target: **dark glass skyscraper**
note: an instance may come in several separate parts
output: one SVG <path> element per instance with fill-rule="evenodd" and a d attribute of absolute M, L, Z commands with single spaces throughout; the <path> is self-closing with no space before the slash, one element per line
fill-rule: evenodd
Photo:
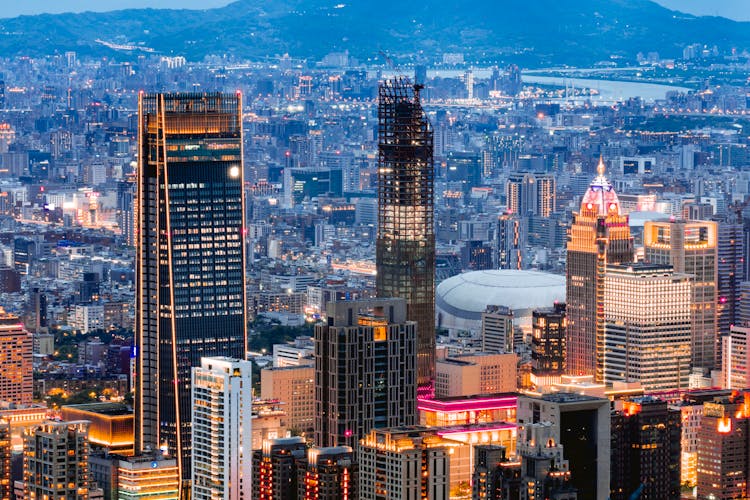
<path fill-rule="evenodd" d="M 401 79 L 383 82 L 379 88 L 378 120 L 379 159 L 378 188 L 378 228 L 376 253 L 377 271 L 376 286 L 377 296 L 382 298 L 397 297 L 407 300 L 407 320 L 417 322 L 417 370 L 419 396 L 432 396 L 435 365 L 435 323 L 434 298 L 435 257 L 433 131 L 420 104 L 419 85 L 412 85 Z"/>
<path fill-rule="evenodd" d="M 137 191 L 138 201 L 137 251 L 136 348 L 135 451 L 161 448 L 176 456 L 183 480 L 190 479 L 191 433 L 191 367 L 200 366 L 200 357 L 213 356 L 245 357 L 246 335 L 243 232 L 243 185 L 241 95 L 188 93 L 184 94 L 141 94 L 139 100 L 139 145 Z"/>

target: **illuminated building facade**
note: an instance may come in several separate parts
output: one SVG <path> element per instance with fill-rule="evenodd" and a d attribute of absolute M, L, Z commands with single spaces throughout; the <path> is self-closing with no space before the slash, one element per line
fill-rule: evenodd
<path fill-rule="evenodd" d="M 300 462 L 306 459 L 307 447 L 304 438 L 298 437 L 291 437 L 263 441 L 262 449 L 253 450 L 252 455 L 253 459 L 252 472 L 253 482 L 252 489 L 253 499 L 260 500 L 298 500 L 298 471 Z"/>
<path fill-rule="evenodd" d="M 311 448 L 307 451 L 307 461 L 300 463 L 298 478 L 299 493 L 298 500 L 350 500 L 359 498 L 358 493 L 358 468 L 352 448 L 344 446 L 345 447 Z"/>
<path fill-rule="evenodd" d="M 192 381 L 192 500 L 249 500 L 252 483 L 251 469 L 252 461 L 249 453 L 252 445 L 252 381 L 250 361 L 220 357 L 203 357 L 200 367 L 193 368 Z"/>
<path fill-rule="evenodd" d="M 11 468 L 12 445 L 11 440 L 11 425 L 6 419 L 0 419 L 0 500 L 11 500 L 12 485 L 11 482 L 12 473 Z"/>
<path fill-rule="evenodd" d="M 420 424 L 430 427 L 440 427 L 461 425 L 465 426 L 503 422 L 512 423 L 516 421 L 517 396 L 513 394 L 496 394 L 480 396 L 419 400 Z"/>
<path fill-rule="evenodd" d="M 749 413 L 748 394 L 743 394 L 737 399 L 726 399 L 704 404 L 703 414 L 698 435 L 697 488 L 698 498 L 721 500 L 748 497 L 748 449 Z"/>
<path fill-rule="evenodd" d="M 419 395 L 429 397 L 433 392 L 436 335 L 435 330 L 435 254 L 433 132 L 421 106 L 419 94 L 420 86 L 412 86 L 402 79 L 385 82 L 379 86 L 378 124 L 378 225 L 376 251 L 377 274 L 376 279 L 376 296 L 385 298 L 396 297 L 405 299 L 407 304 L 407 319 L 417 323 L 417 366 Z"/>
<path fill-rule="evenodd" d="M 523 217 L 529 215 L 548 217 L 555 211 L 556 192 L 555 177 L 551 174 L 520 172 L 510 174 L 506 184 L 506 204 L 508 212 Z"/>
<path fill-rule="evenodd" d="M 571 375 L 594 375 L 597 382 L 604 379 L 604 333 L 605 328 L 604 311 L 604 279 L 607 265 L 633 261 L 633 242 L 628 223 L 628 217 L 620 214 L 619 201 L 612 185 L 604 175 L 605 167 L 600 159 L 597 177 L 592 181 L 582 201 L 580 211 L 574 214 L 574 218 L 568 234 L 566 296 L 567 305 L 566 370 Z"/>
<path fill-rule="evenodd" d="M 358 452 L 358 461 L 360 468 L 360 498 L 406 499 L 427 498 L 434 500 L 449 500 L 450 468 L 450 453 L 442 438 L 425 433 L 426 429 L 414 427 L 387 429 L 374 429 L 360 441 Z"/>
<path fill-rule="evenodd" d="M 176 459 L 166 459 L 154 455 L 120 458 L 117 462 L 117 473 L 116 495 L 117 500 L 138 500 L 147 499 L 170 500 L 178 500 L 178 494 L 180 481 Z"/>
<path fill-rule="evenodd" d="M 89 442 L 92 448 L 102 448 L 111 453 L 133 454 L 133 413 L 125 404 L 115 403 L 91 403 L 87 404 L 63 406 L 60 410 L 61 416 L 66 421 L 84 420 L 90 422 L 88 430 L 89 434 Z"/>
<path fill-rule="evenodd" d="M 190 481 L 191 433 L 191 368 L 200 366 L 200 357 L 217 356 L 244 358 L 246 341 L 246 297 L 244 275 L 243 215 L 244 211 L 241 95 L 188 93 L 184 94 L 141 94 L 139 98 L 139 141 L 137 195 L 136 328 L 135 451 L 162 449 L 176 458 L 183 480 Z"/>
<path fill-rule="evenodd" d="M 604 298 L 605 328 L 604 382 L 639 382 L 645 391 L 677 389 L 687 389 L 689 384 L 690 366 L 691 315 L 692 276 L 683 274 L 675 274 L 670 266 L 638 263 L 607 266 Z"/>
<path fill-rule="evenodd" d="M 577 493 L 571 482 L 571 474 L 568 461 L 564 457 L 563 446 L 555 440 L 553 425 L 548 422 L 529 424 L 519 427 L 518 458 L 520 458 L 523 492 L 521 498 L 535 499 L 540 498 L 553 498 L 557 500 L 577 500 Z"/>
<path fill-rule="evenodd" d="M 739 323 L 739 307 L 741 295 L 741 284 L 743 280 L 745 262 L 744 225 L 740 223 L 726 222 L 718 222 L 717 247 L 717 310 L 718 332 L 719 338 L 729 335 L 731 326 Z M 719 368 L 719 359 L 715 367 Z"/>
<path fill-rule="evenodd" d="M 521 468 L 520 461 L 507 457 L 507 448 L 503 446 L 482 444 L 474 447 L 475 464 L 472 474 L 472 500 L 500 500 L 519 497 L 521 489 L 521 482 L 520 478 Z"/>
<path fill-rule="evenodd" d="M 370 429 L 414 425 L 417 420 L 417 386 L 416 347 L 417 323 L 407 320 L 407 305 L 405 299 L 371 299 L 358 301 L 328 303 L 327 320 L 315 326 L 315 443 L 320 446 L 349 446 L 356 449 L 356 444 Z"/>
<path fill-rule="evenodd" d="M 627 500 L 639 488 L 643 498 L 680 500 L 680 451 L 681 447 L 680 412 L 669 408 L 667 402 L 647 396 L 623 402 L 623 410 L 612 413 L 611 432 L 611 458 L 610 499 L 615 500 Z"/>
<path fill-rule="evenodd" d="M 438 360 L 436 364 L 435 397 L 440 398 L 511 392 L 517 390 L 517 370 L 518 356 L 513 353 L 477 353 Z"/>
<path fill-rule="evenodd" d="M 527 265 L 526 258 L 528 238 L 528 218 L 523 218 L 513 214 L 505 214 L 498 217 L 497 238 L 497 263 L 499 269 L 524 269 Z"/>
<path fill-rule="evenodd" d="M 551 309 L 535 310 L 532 314 L 532 372 L 539 376 L 553 376 L 562 375 L 565 370 L 567 317 L 565 303 L 557 303 Z"/>
<path fill-rule="evenodd" d="M 287 415 L 287 423 L 290 429 L 294 429 L 300 432 L 309 432 L 314 428 L 315 414 L 315 366 L 301 365 L 299 366 L 289 366 L 265 368 L 261 371 L 261 399 L 267 400 L 272 399 L 277 399 L 284 403 L 284 408 Z"/>
<path fill-rule="evenodd" d="M 88 431 L 88 421 L 59 422 L 49 421 L 37 426 L 31 427 L 23 433 L 23 498 L 27 500 L 89 500 L 90 482 L 88 460 L 89 454 Z"/>
<path fill-rule="evenodd" d="M 692 315 L 693 330 L 691 344 L 691 360 L 693 368 L 712 369 L 721 365 L 715 360 L 719 353 L 717 338 L 718 321 L 717 312 L 717 284 L 718 276 L 717 223 L 709 221 L 659 221 L 644 223 L 644 242 L 645 260 L 651 263 L 673 266 L 674 272 L 694 275 Z"/>
<path fill-rule="evenodd" d="M 8 314 L 0 310 L 0 401 L 5 401 L 19 405 L 28 405 L 32 403 L 33 389 L 33 337 L 24 327 L 20 319 L 14 315 Z"/>
<path fill-rule="evenodd" d="M 721 358 L 722 364 L 722 387 L 726 389 L 732 389 L 741 390 L 750 387 L 750 327 L 731 326 L 729 335 L 722 337 L 722 354 Z"/>

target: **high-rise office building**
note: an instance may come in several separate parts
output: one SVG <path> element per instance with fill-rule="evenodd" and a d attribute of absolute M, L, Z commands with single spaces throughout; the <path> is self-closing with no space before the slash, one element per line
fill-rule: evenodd
<path fill-rule="evenodd" d="M 362 499 L 382 499 L 386 500 L 428 498 L 434 500 L 447 500 L 449 496 L 449 480 L 450 456 L 448 448 L 442 445 L 440 438 L 423 432 L 427 428 L 411 427 L 388 429 L 374 429 L 361 440 L 358 450 L 359 474 L 360 481 L 359 492 Z"/>
<path fill-rule="evenodd" d="M 615 500 L 628 500 L 636 491 L 640 490 L 642 498 L 668 499 L 678 500 L 680 496 L 680 423 L 680 412 L 668 408 L 667 402 L 647 396 L 623 402 L 623 410 L 612 413 L 611 434 L 611 460 L 610 499 Z"/>
<path fill-rule="evenodd" d="M 24 499 L 35 500 L 89 500 L 90 478 L 88 460 L 89 455 L 88 422 L 84 421 L 58 422 L 49 421 L 26 429 L 23 434 L 23 477 Z"/>
<path fill-rule="evenodd" d="M 26 330 L 18 317 L 0 310 L 0 401 L 21 405 L 31 404 L 33 395 L 33 342 L 32 335 Z"/>
<path fill-rule="evenodd" d="M 532 372 L 537 375 L 562 375 L 565 370 L 566 347 L 565 343 L 567 323 L 565 303 L 558 303 L 549 309 L 536 310 L 532 312 Z"/>
<path fill-rule="evenodd" d="M 657 264 L 632 263 L 608 266 L 605 278 L 604 304 L 605 326 L 604 382 L 639 382 L 645 391 L 687 389 L 689 384 L 690 365 L 691 315 L 692 276 L 674 273 L 671 267 Z"/>
<path fill-rule="evenodd" d="M 604 278 L 607 265 L 633 261 L 633 243 L 627 216 L 621 215 L 618 198 L 612 185 L 604 175 L 605 167 L 601 159 L 597 168 L 598 175 L 591 183 L 582 200 L 580 211 L 574 214 L 574 219 L 569 231 L 567 249 L 567 269 L 566 292 L 567 309 L 566 368 L 567 372 L 574 375 L 593 375 L 598 382 L 603 381 L 604 327 Z"/>
<path fill-rule="evenodd" d="M 249 500 L 252 486 L 250 451 L 252 447 L 252 381 L 250 361 L 221 357 L 203 357 L 200 366 L 192 369 L 192 500 Z"/>
<path fill-rule="evenodd" d="M 722 221 L 718 223 L 717 250 L 717 301 L 718 333 L 719 337 L 729 335 L 731 326 L 739 323 L 739 310 L 745 253 L 744 242 L 744 228 L 743 224 Z M 717 360 L 717 368 L 720 360 Z"/>
<path fill-rule="evenodd" d="M 537 216 L 548 217 L 555 211 L 556 191 L 555 179 L 552 174 L 534 173 L 524 173 L 520 172 L 510 174 L 506 183 L 506 205 L 509 213 L 521 216 L 533 215 Z"/>
<path fill-rule="evenodd" d="M 722 375 L 721 384 L 722 388 L 740 390 L 745 389 L 750 387 L 750 327 L 732 326 L 728 335 L 722 337 L 722 344 L 721 361 Z"/>
<path fill-rule="evenodd" d="M 524 396 L 518 396 L 517 423 L 521 425 L 549 422 L 553 424 L 551 438 L 563 447 L 565 460 L 569 462 L 571 477 L 571 485 L 577 489 L 577 500 L 606 500 L 610 492 L 610 400 L 577 394 L 559 392 L 545 395 L 539 398 Z"/>
<path fill-rule="evenodd" d="M 141 94 L 139 98 L 139 145 L 137 191 L 138 233 L 136 267 L 136 340 L 135 439 L 136 452 L 161 449 L 176 457 L 183 481 L 190 481 L 191 435 L 191 369 L 200 365 L 200 357 L 214 356 L 245 357 L 246 336 L 243 225 L 244 208 L 241 95 L 188 93 L 184 94 Z"/>
<path fill-rule="evenodd" d="M 717 336 L 717 223 L 709 221 L 658 221 L 645 223 L 643 240 L 646 262 L 673 266 L 674 272 L 694 275 L 692 315 L 693 330 L 691 344 L 691 362 L 693 368 L 711 369 L 717 367 L 716 359 L 718 351 Z"/>
<path fill-rule="evenodd" d="M 378 124 L 378 225 L 376 251 L 377 274 L 376 287 L 377 297 L 400 297 L 407 301 L 407 319 L 417 323 L 417 366 L 419 394 L 429 397 L 433 390 L 435 351 L 435 299 L 434 288 L 435 264 L 433 135 L 432 129 L 421 106 L 419 94 L 422 86 L 412 86 L 402 79 L 385 82 L 379 86 Z"/>
<path fill-rule="evenodd" d="M 315 326 L 315 415 L 315 443 L 320 446 L 349 446 L 355 449 L 359 439 L 372 429 L 417 424 L 416 397 L 416 323 L 407 320 L 406 302 L 402 299 L 371 299 L 359 301 L 328 303 L 326 321 Z"/>

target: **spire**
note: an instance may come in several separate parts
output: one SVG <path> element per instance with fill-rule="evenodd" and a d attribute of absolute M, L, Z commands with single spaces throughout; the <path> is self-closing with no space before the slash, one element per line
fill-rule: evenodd
<path fill-rule="evenodd" d="M 605 174 L 606 168 L 605 164 L 604 164 L 602 155 L 600 155 L 599 164 L 598 162 L 597 168 L 597 172 L 599 176 L 603 176 Z"/>

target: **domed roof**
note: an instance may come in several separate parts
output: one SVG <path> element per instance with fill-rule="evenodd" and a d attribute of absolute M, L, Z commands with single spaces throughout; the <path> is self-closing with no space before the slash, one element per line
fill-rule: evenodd
<path fill-rule="evenodd" d="M 565 302 L 565 277 L 544 272 L 512 270 L 488 270 L 463 273 L 445 280 L 439 284 L 436 290 L 436 305 L 439 310 L 457 317 L 468 319 L 481 319 L 481 314 L 488 305 L 499 305 L 508 307 L 515 311 L 529 311 L 540 308 L 550 307 L 556 302 Z"/>
<path fill-rule="evenodd" d="M 619 199 L 612 185 L 604 175 L 606 168 L 601 157 L 597 169 L 598 175 L 591 183 L 582 200 L 581 207 L 581 212 L 593 215 L 598 215 L 605 216 L 609 214 L 615 214 L 619 215 L 620 211 Z"/>

